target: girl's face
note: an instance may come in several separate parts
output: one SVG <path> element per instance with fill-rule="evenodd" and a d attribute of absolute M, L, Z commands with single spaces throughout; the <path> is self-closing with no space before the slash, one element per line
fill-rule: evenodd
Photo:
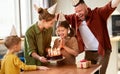
<path fill-rule="evenodd" d="M 51 27 L 53 27 L 55 20 L 55 18 L 50 21 L 45 21 L 44 27 L 47 29 Z"/>
<path fill-rule="evenodd" d="M 67 29 L 63 27 L 59 26 L 57 29 L 57 34 L 61 37 L 59 38 L 63 38 L 67 37 L 68 33 L 68 29 Z"/>

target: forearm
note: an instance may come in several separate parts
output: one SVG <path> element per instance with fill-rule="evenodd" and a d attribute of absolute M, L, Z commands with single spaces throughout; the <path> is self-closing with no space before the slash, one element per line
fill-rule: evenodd
<path fill-rule="evenodd" d="M 35 52 L 32 52 L 31 56 L 36 59 L 40 60 L 40 56 Z"/>
<path fill-rule="evenodd" d="M 44 56 L 40 56 L 36 53 L 34 52 L 30 55 L 34 58 L 37 59 L 42 62 L 44 62 L 42 63 L 48 62 L 46 58 Z"/>
<path fill-rule="evenodd" d="M 120 0 L 112 0 L 111 5 L 112 8 L 114 8 L 118 6 L 120 2 Z"/>

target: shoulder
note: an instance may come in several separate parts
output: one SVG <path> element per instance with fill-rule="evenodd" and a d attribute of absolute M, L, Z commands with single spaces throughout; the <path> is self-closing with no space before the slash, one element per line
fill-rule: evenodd
<path fill-rule="evenodd" d="M 16 59 L 17 58 L 18 60 L 18 56 L 14 55 L 16 54 L 11 54 L 10 57 L 14 59 Z"/>
<path fill-rule="evenodd" d="M 70 23 L 68 24 L 74 25 L 75 21 L 78 20 L 78 16 L 74 13 L 74 14 L 65 15 L 66 20 Z"/>
<path fill-rule="evenodd" d="M 70 17 L 68 18 L 76 17 L 75 13 L 67 15 L 64 15 L 65 17 L 66 18 Z"/>
<path fill-rule="evenodd" d="M 73 43 L 71 44 L 76 44 L 77 42 L 77 41 L 76 37 L 71 37 L 66 41 L 70 44 Z"/>
<path fill-rule="evenodd" d="M 11 62 L 15 60 L 17 59 L 15 58 L 19 58 L 15 55 L 13 54 L 6 54 L 3 58 L 4 61 L 8 61 Z"/>
<path fill-rule="evenodd" d="M 29 31 L 33 29 L 37 26 L 36 22 L 35 24 L 33 24 L 26 30 Z"/>
<path fill-rule="evenodd" d="M 70 40 L 72 41 L 76 41 L 77 40 L 76 37 L 71 37 Z"/>
<path fill-rule="evenodd" d="M 32 24 L 32 26 L 31 26 L 27 29 L 26 34 L 33 32 L 35 32 L 35 28 L 38 26 L 36 24 Z"/>
<path fill-rule="evenodd" d="M 3 57 L 6 58 L 13 58 L 17 56 L 13 54 L 12 54 L 7 54 Z"/>

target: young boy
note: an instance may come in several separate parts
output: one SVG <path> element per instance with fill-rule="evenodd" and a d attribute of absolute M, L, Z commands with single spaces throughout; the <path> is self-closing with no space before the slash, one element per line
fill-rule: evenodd
<path fill-rule="evenodd" d="M 20 51 L 21 47 L 21 39 L 17 36 L 8 36 L 5 40 L 4 44 L 8 49 L 7 53 L 5 55 L 2 60 L 1 65 L 1 73 L 0 74 L 20 74 L 20 70 L 22 69 L 23 70 L 35 70 L 40 69 L 41 70 L 45 70 L 50 69 L 44 66 L 29 65 L 24 64 L 15 54 L 16 52 Z"/>

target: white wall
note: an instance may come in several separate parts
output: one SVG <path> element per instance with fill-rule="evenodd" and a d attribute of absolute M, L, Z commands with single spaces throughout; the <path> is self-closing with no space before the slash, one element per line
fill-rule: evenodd
<path fill-rule="evenodd" d="M 74 12 L 74 11 L 71 0 L 57 0 L 58 5 L 57 10 L 57 12 L 61 12 L 66 14 L 70 14 Z"/>
<path fill-rule="evenodd" d="M 58 9 L 57 10 L 58 12 L 61 11 L 64 13 L 69 13 L 67 14 L 72 13 L 74 12 L 74 9 L 72 5 L 72 0 L 57 0 L 58 4 Z M 105 5 L 109 0 L 98 0 L 100 1 L 96 0 L 85 0 L 86 4 L 91 8 L 93 9 L 94 8 L 97 6 L 98 7 Z"/>

